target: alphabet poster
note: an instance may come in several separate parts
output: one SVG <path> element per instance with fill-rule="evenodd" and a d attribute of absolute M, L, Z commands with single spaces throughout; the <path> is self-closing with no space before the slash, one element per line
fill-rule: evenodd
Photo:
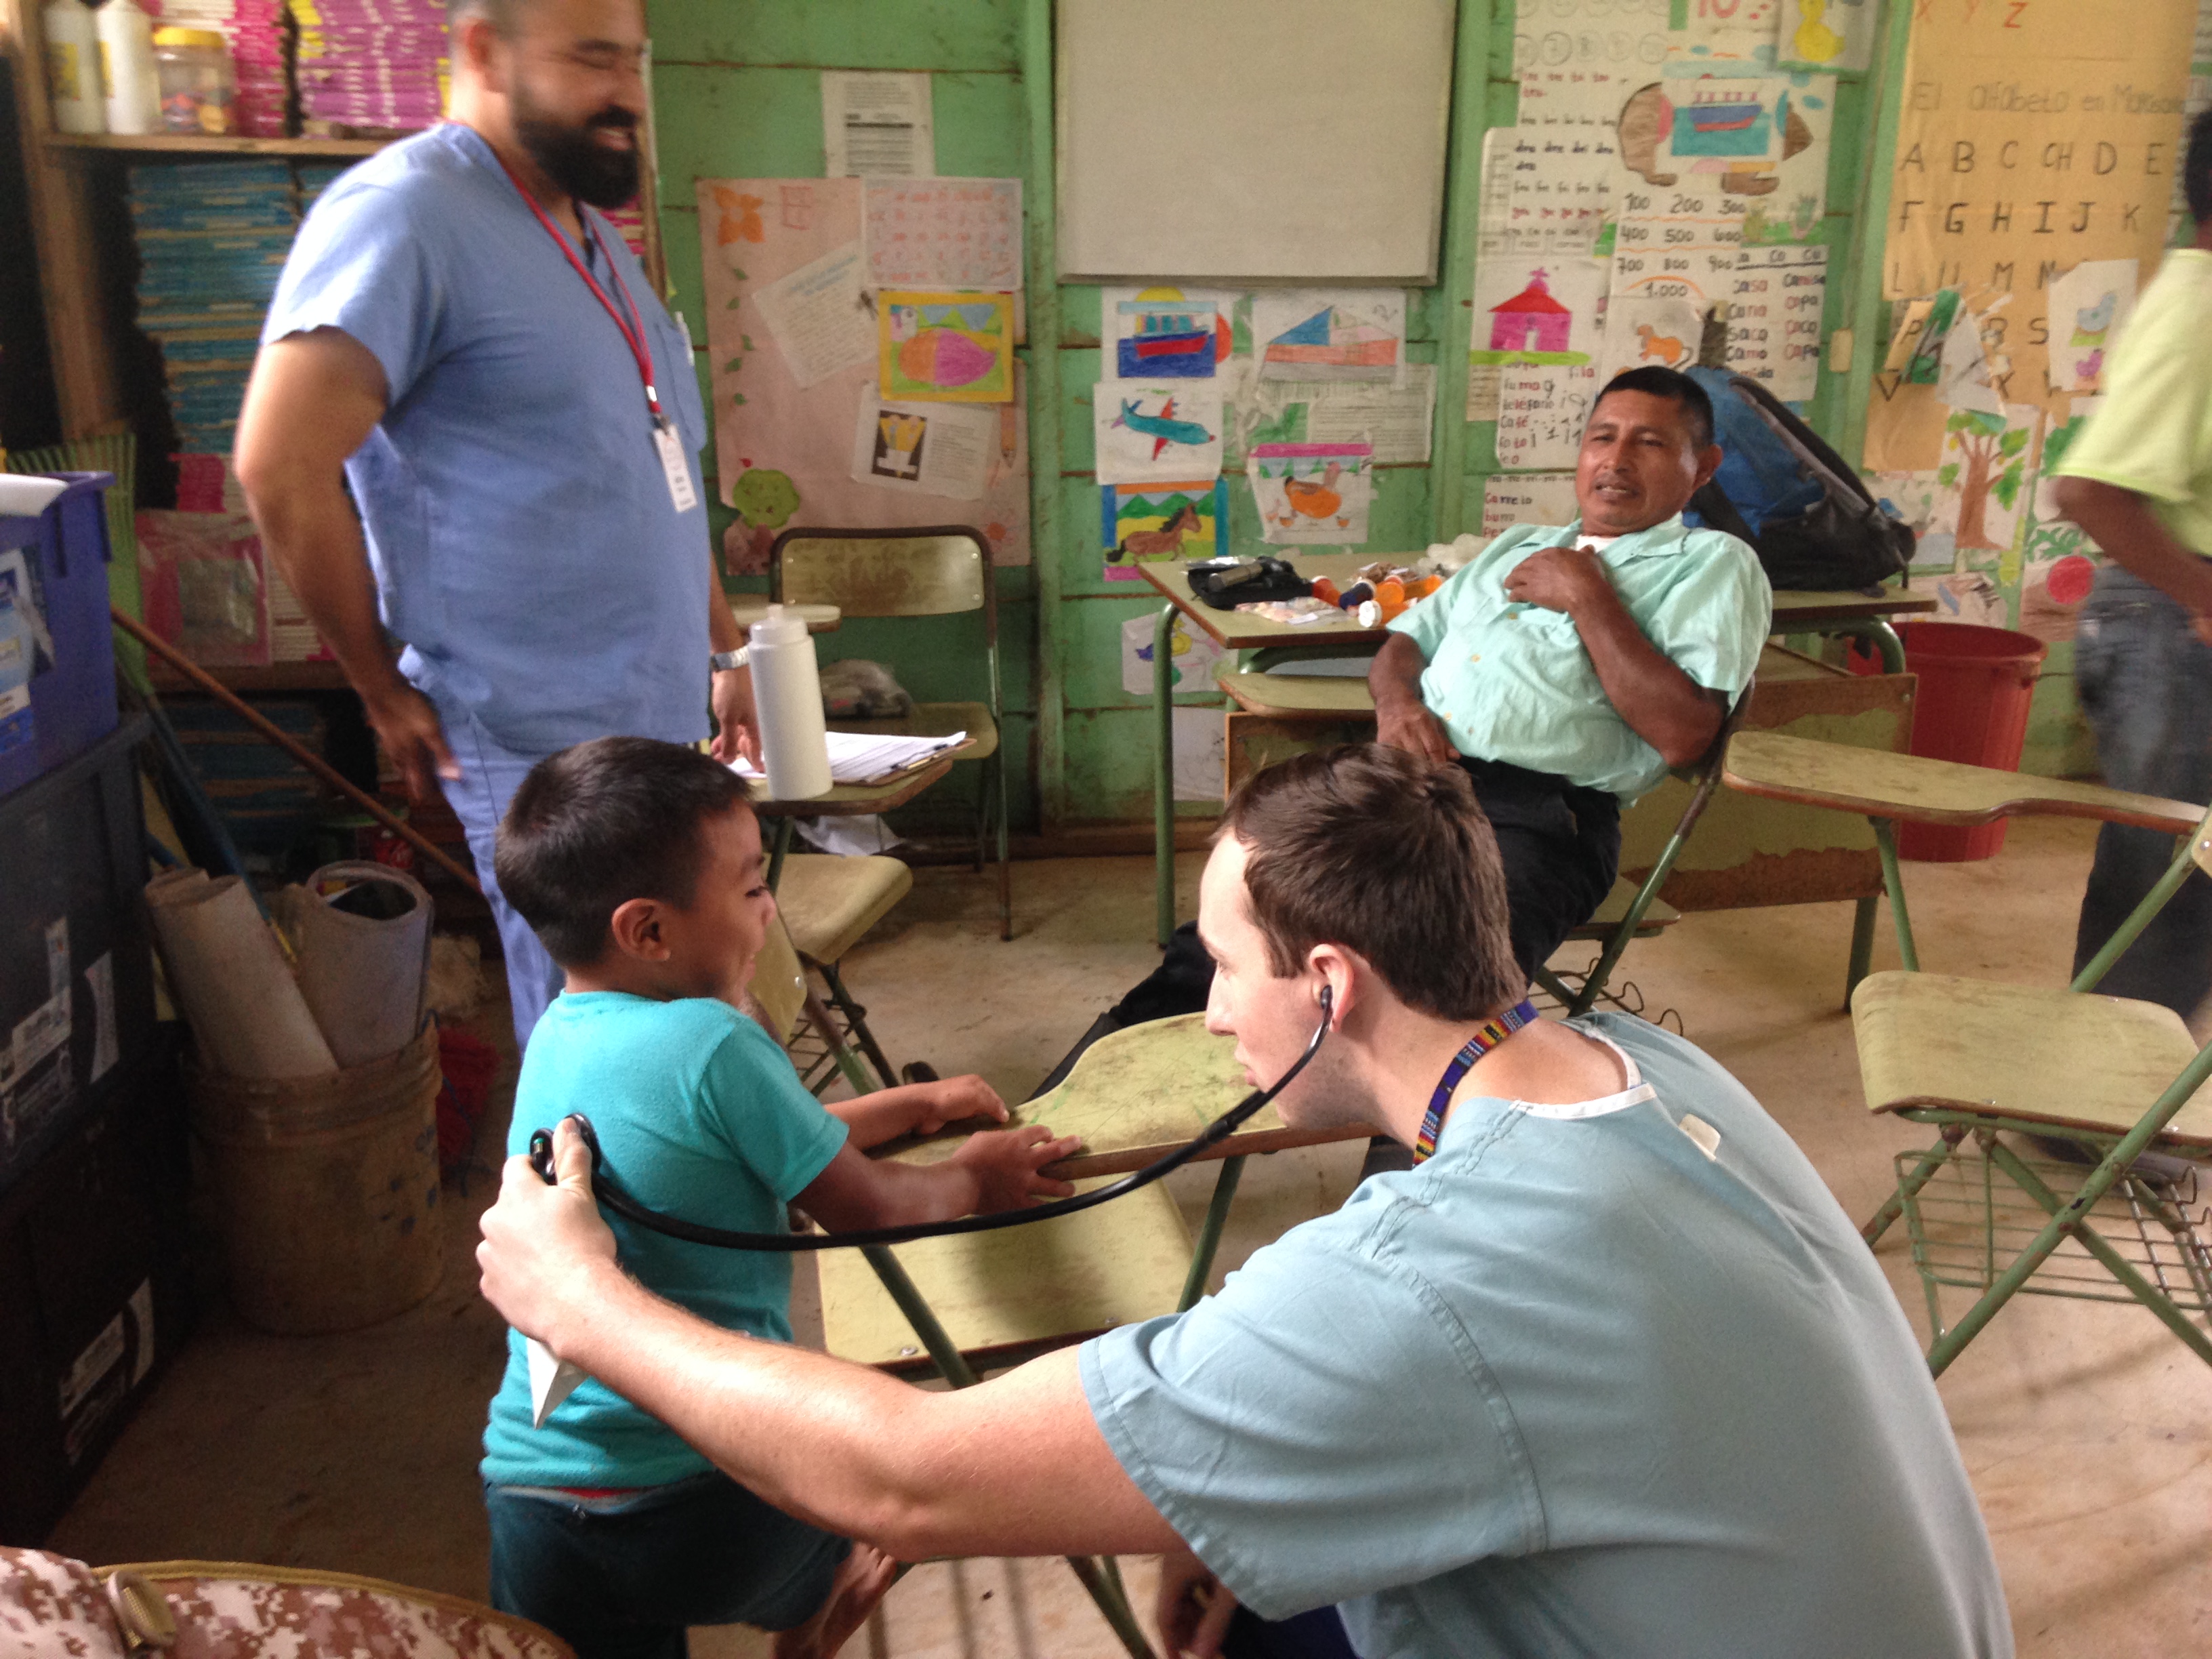
<path fill-rule="evenodd" d="M 2144 274 L 2154 271 L 2167 227 L 2197 10 L 2179 0 L 2148 0 L 2128 8 L 2124 28 L 2108 8 L 1975 3 L 1975 0 L 1924 0 L 1913 19 L 1894 168 L 1883 295 L 1905 301 L 1955 288 L 1984 322 L 1999 398 L 2063 416 L 2073 392 L 2046 379 L 2054 331 L 2051 284 L 2083 261 L 2135 259 Z M 1908 471 L 1937 466 L 1949 408 L 1928 387 L 1887 372 L 1878 376 L 1869 417 L 1866 461 L 1869 469 Z M 2014 303 L 1992 315 L 1994 301 L 2008 294 Z"/>

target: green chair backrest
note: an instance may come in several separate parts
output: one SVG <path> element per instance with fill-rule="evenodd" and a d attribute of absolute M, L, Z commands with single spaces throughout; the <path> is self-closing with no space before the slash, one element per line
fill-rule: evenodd
<path fill-rule="evenodd" d="M 850 617 L 908 617 L 947 615 L 993 608 L 994 587 L 988 544 L 978 532 L 965 527 L 946 526 L 910 530 L 852 531 L 793 527 L 777 537 L 771 552 L 771 590 L 782 603 L 836 605 Z"/>

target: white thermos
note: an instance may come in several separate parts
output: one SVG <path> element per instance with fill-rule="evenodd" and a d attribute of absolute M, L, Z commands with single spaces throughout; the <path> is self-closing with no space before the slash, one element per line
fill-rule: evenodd
<path fill-rule="evenodd" d="M 60 133 L 74 135 L 100 134 L 105 131 L 104 104 L 95 18 L 81 0 L 52 0 L 41 15 L 53 125 Z"/>
<path fill-rule="evenodd" d="M 780 800 L 807 799 L 826 793 L 832 785 L 815 647 L 804 620 L 781 605 L 770 605 L 765 617 L 750 627 L 747 654 L 758 716 L 769 793 Z"/>
<path fill-rule="evenodd" d="M 105 90 L 106 129 L 111 134 L 144 135 L 160 131 L 160 98 L 157 67 L 152 43 L 153 20 L 131 0 L 106 0 L 94 15 Z"/>

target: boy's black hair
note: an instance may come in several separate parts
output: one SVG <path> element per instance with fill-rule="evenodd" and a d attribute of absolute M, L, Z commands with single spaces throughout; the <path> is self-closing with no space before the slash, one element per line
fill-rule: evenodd
<path fill-rule="evenodd" d="M 1699 450 L 1711 447 L 1714 441 L 1715 419 L 1711 399 L 1704 388 L 1687 374 L 1660 365 L 1645 365 L 1622 371 L 1608 380 L 1592 405 L 1592 419 L 1604 398 L 1618 392 L 1638 392 L 1681 405 L 1689 417 L 1693 442 Z"/>
<path fill-rule="evenodd" d="M 2200 227 L 2212 221 L 2212 107 L 2198 113 L 2189 125 L 2184 163 L 2184 191 L 2191 216 Z"/>
<path fill-rule="evenodd" d="M 536 763 L 514 796 L 498 831 L 494 872 L 508 902 L 529 922 L 556 963 L 572 969 L 599 961 L 609 947 L 611 916 L 623 902 L 647 897 L 687 909 L 693 902 L 704 857 L 703 826 L 732 810 L 750 810 L 744 784 L 731 769 L 694 749 L 647 738 L 611 736 L 580 744 Z"/>

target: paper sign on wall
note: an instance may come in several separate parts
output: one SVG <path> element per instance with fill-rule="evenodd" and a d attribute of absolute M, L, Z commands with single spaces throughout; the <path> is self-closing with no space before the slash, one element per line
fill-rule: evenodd
<path fill-rule="evenodd" d="M 1831 70 L 1862 70 L 1869 68 L 1881 14 L 1877 0 L 1781 0 L 1777 60 L 1784 67 Z"/>
<path fill-rule="evenodd" d="M 1595 259 L 1512 257 L 1478 268 L 1473 304 L 1476 319 L 1468 359 L 1473 364 L 1580 366 L 1594 362 L 1598 349 L 1601 307 L 1605 294 L 1607 266 Z"/>
<path fill-rule="evenodd" d="M 1100 483 L 1167 483 L 1219 475 L 1222 463 L 1223 441 L 1222 396 L 1216 381 L 1153 382 L 1101 381 L 1093 389 L 1096 472 Z"/>
<path fill-rule="evenodd" d="M 757 290 L 756 301 L 797 386 L 807 389 L 843 369 L 870 361 L 876 350 L 876 318 L 862 291 L 863 251 L 857 240 L 843 246 Z"/>
<path fill-rule="evenodd" d="M 864 220 L 870 283 L 896 289 L 968 289 L 1018 291 L 1024 286 L 1021 180 L 1017 179 L 950 178 L 920 179 L 868 179 L 866 187 Z"/>
<path fill-rule="evenodd" d="M 1608 302 L 1598 378 L 1601 386 L 1625 369 L 1652 366 L 1686 370 L 1697 362 L 1704 325 L 1704 313 L 1698 302 L 1684 298 L 1656 298 L 1637 295 L 1615 295 Z"/>
<path fill-rule="evenodd" d="M 1251 330 L 1261 378 L 1310 380 L 1396 380 L 1403 358 L 1406 298 L 1402 289 L 1337 290 L 1291 289 L 1261 293 L 1253 301 Z"/>
<path fill-rule="evenodd" d="M 1496 445 L 1500 465 L 1510 469 L 1544 470 L 1572 467 L 1578 455 L 1581 437 L 1600 386 L 1594 367 L 1507 367 L 1501 369 Z"/>
<path fill-rule="evenodd" d="M 998 410 L 968 404 L 888 400 L 869 396 L 858 405 L 851 472 L 856 482 L 958 501 L 980 500 L 1000 444 Z"/>
<path fill-rule="evenodd" d="M 1103 378 L 1123 380 L 1213 379 L 1233 349 L 1233 295 L 1223 290 L 1168 286 L 1108 287 L 1101 289 L 1101 370 Z"/>
<path fill-rule="evenodd" d="M 1264 540 L 1277 544 L 1358 544 L 1366 541 L 1372 485 L 1372 450 L 1366 443 L 1262 444 L 1255 447 L 1246 461 L 1247 473 L 1260 514 Z"/>
<path fill-rule="evenodd" d="M 928 176 L 935 172 L 931 77 L 927 73 L 893 73 L 825 70 L 822 75 L 826 176 Z"/>
<path fill-rule="evenodd" d="M 1012 295 L 961 290 L 911 291 L 886 289 L 878 295 L 878 384 L 884 397 L 923 401 L 998 403 L 1012 398 Z"/>
<path fill-rule="evenodd" d="M 1105 559 L 1104 577 L 1109 580 L 1139 580 L 1138 565 L 1211 558 L 1227 552 L 1228 500 L 1226 479 L 1218 477 L 1154 484 L 1106 484 L 1101 486 L 1101 544 Z"/>
<path fill-rule="evenodd" d="M 1224 654 L 1218 644 L 1178 612 L 1170 631 L 1170 688 L 1178 693 L 1214 689 L 1214 668 Z M 1121 686 L 1132 696 L 1151 696 L 1154 691 L 1154 653 L 1157 617 L 1149 614 L 1127 619 L 1121 627 Z M 1177 732 L 1177 750 L 1182 750 L 1182 732 Z M 1215 710 L 1211 712 L 1217 725 L 1220 717 Z"/>
<path fill-rule="evenodd" d="M 1492 474 L 1486 481 L 1481 534 L 1486 538 L 1494 538 L 1516 525 L 1564 526 L 1573 523 L 1580 514 L 1575 491 L 1575 475 L 1572 471 Z"/>
<path fill-rule="evenodd" d="M 2136 301 L 2138 263 L 2133 259 L 2083 261 L 2050 284 L 2049 375 L 2052 390 L 2093 393 L 2101 388 L 2101 374 Z"/>
<path fill-rule="evenodd" d="M 1801 401 L 1814 395 L 1819 374 L 1827 249 L 1824 246 L 1777 246 L 1742 250 L 1728 320 L 1728 368 L 1758 381 L 1784 401 Z"/>

